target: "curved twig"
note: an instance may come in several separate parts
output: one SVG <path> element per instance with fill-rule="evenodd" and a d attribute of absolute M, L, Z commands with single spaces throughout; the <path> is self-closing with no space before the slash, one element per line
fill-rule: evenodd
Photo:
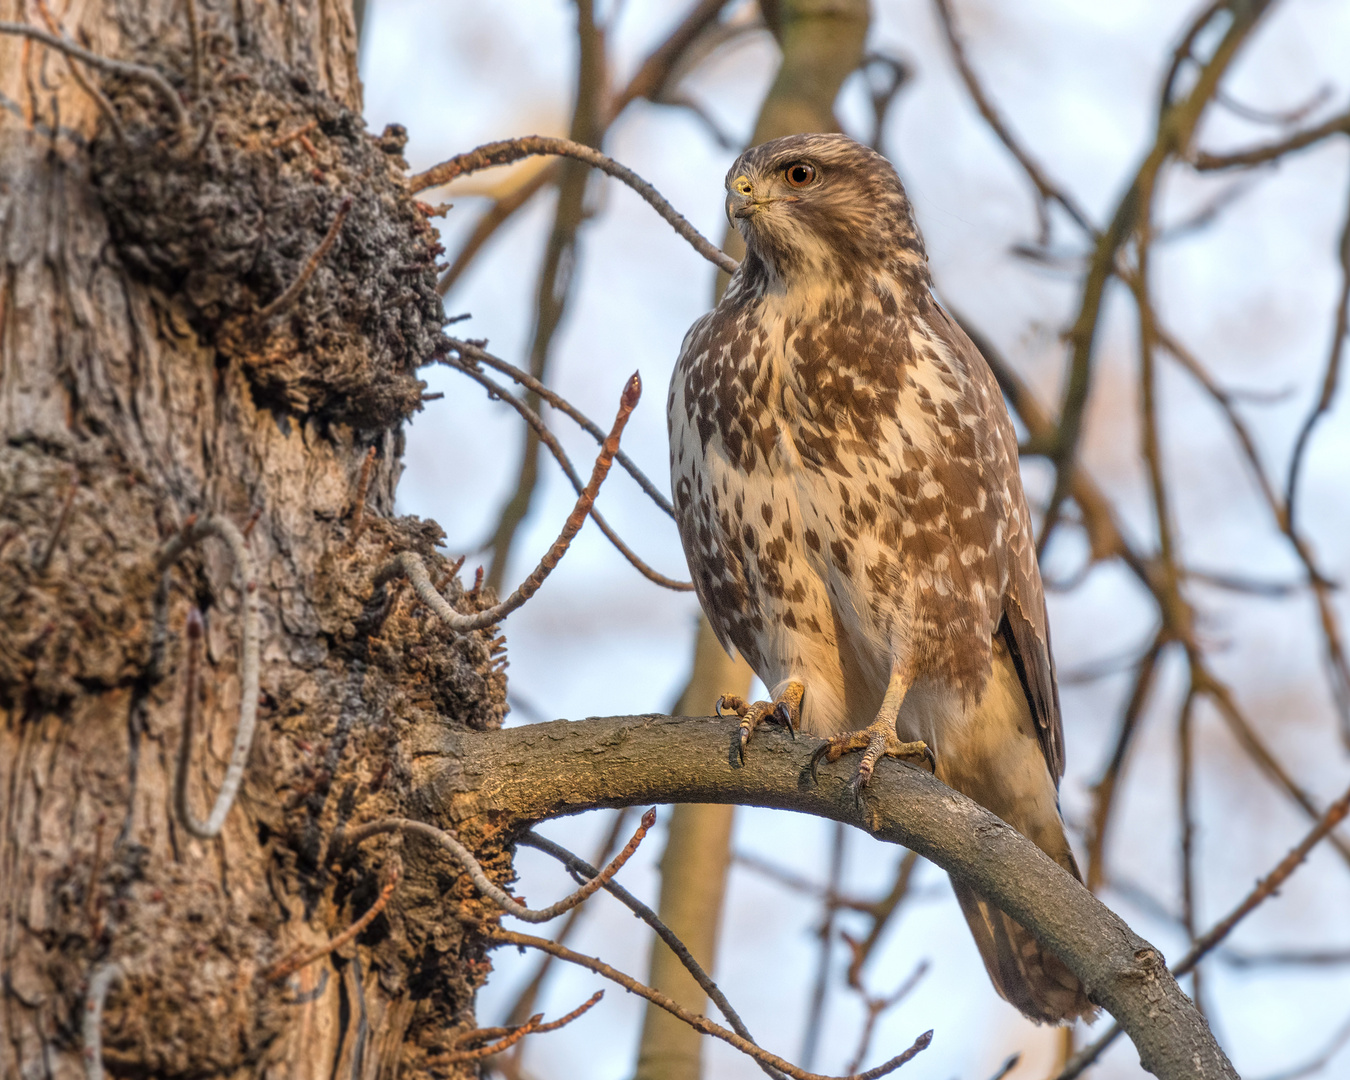
<path fill-rule="evenodd" d="M 659 917 L 656 912 L 636 898 L 622 886 L 611 880 L 605 882 L 603 888 L 654 930 L 664 943 L 669 947 L 703 991 L 721 1012 L 737 1035 L 751 1043 L 755 1042 L 742 1020 L 720 989 L 689 951 L 683 942 Z M 532 847 L 556 859 L 577 877 L 594 881 L 601 872 L 566 848 L 530 830 L 521 837 L 519 843 Z M 763 1061 L 757 1062 L 769 1075 L 782 1080 L 783 1074 Z"/>
<path fill-rule="evenodd" d="M 1043 206 L 1050 201 L 1057 202 L 1088 237 L 1097 237 L 1097 230 L 1086 213 L 1066 190 L 1049 179 L 1039 164 L 1018 142 L 993 102 L 985 92 L 969 63 L 963 44 L 956 30 L 949 0 L 934 0 L 942 27 L 959 74 L 976 107 L 1000 141 L 1019 164 L 1037 192 L 1042 244 L 1048 242 L 1049 222 Z"/>
<path fill-rule="evenodd" d="M 642 382 L 635 372 L 625 388 L 613 427 L 595 463 L 590 480 L 578 499 L 558 538 L 545 554 L 536 568 L 506 600 L 486 610 L 472 614 L 457 613 L 436 590 L 421 559 L 413 552 L 403 552 L 380 570 L 374 579 L 377 586 L 400 574 L 407 576 L 418 596 L 455 632 L 465 633 L 493 625 L 528 601 L 555 567 L 588 516 L 600 487 L 609 471 L 623 429 L 640 396 Z"/>
<path fill-rule="evenodd" d="M 1223 941 L 1236 925 L 1265 900 L 1270 898 L 1304 861 L 1313 848 L 1350 814 L 1350 790 L 1347 790 L 1323 815 L 1314 827 L 1286 856 L 1228 915 L 1195 941 L 1188 953 L 1172 969 L 1175 976 L 1180 977 L 1191 971 L 1201 959 Z M 1074 1080 L 1100 1056 L 1121 1033 L 1121 1026 L 1117 1022 L 1101 1036 L 1074 1056 L 1054 1080 Z"/>
<path fill-rule="evenodd" d="M 258 311 L 258 320 L 265 322 L 284 312 L 294 304 L 334 244 L 353 205 L 353 197 L 347 196 L 342 202 L 327 232 L 305 263 L 294 281 L 280 294 Z"/>
<path fill-rule="evenodd" d="M 116 961 L 107 961 L 95 966 L 90 976 L 82 1021 L 83 1047 L 86 1080 L 103 1080 L 101 1029 L 104 1008 L 107 996 L 113 984 L 124 981 L 124 971 Z"/>
<path fill-rule="evenodd" d="M 189 704 L 185 709 L 177 786 L 179 815 L 187 831 L 202 840 L 218 836 L 240 787 L 255 730 L 259 691 L 260 644 L 260 605 L 254 566 L 242 533 L 229 519 L 213 515 L 191 523 L 165 545 L 157 562 L 161 578 L 156 597 L 156 638 L 160 637 L 167 617 L 169 570 L 189 550 L 209 535 L 224 540 L 231 553 L 240 581 L 243 624 L 240 663 L 241 695 L 238 727 L 226 774 L 210 815 L 204 823 L 195 818 L 188 804 L 186 775 L 195 693 L 189 693 Z M 194 632 L 189 620 L 189 639 Z"/>
<path fill-rule="evenodd" d="M 377 898 L 367 911 L 342 932 L 324 944 L 305 951 L 298 951 L 270 966 L 258 976 L 265 981 L 278 981 L 336 950 L 355 938 L 383 911 L 398 883 L 398 874 L 396 870 Z"/>
<path fill-rule="evenodd" d="M 490 395 L 504 402 L 517 411 L 535 431 L 543 444 L 547 447 L 579 495 L 584 491 L 582 482 L 561 444 L 540 415 L 525 402 L 468 364 L 448 358 L 445 362 L 486 388 Z M 649 580 L 673 591 L 694 591 L 693 583 L 670 578 L 649 565 L 632 550 L 594 506 L 588 512 L 605 536 L 633 567 Z"/>
<path fill-rule="evenodd" d="M 481 1029 L 464 1033 L 455 1040 L 456 1045 L 484 1038 L 498 1038 L 496 1042 L 468 1050 L 456 1050 L 428 1058 L 425 1065 L 434 1066 L 481 1059 L 493 1056 L 506 1050 L 529 1034 L 545 1033 L 560 1029 L 586 1013 L 604 997 L 604 989 L 596 992 L 584 1003 L 557 1020 L 546 1023 L 542 1022 L 543 1013 L 536 1014 L 518 1027 Z"/>
<path fill-rule="evenodd" d="M 700 234 L 654 187 L 631 170 L 599 151 L 568 139 L 544 136 L 526 136 L 486 144 L 466 153 L 460 154 L 409 179 L 409 190 L 414 193 L 446 184 L 460 176 L 486 168 L 509 164 L 529 156 L 554 155 L 570 157 L 600 169 L 631 187 L 703 257 L 727 273 L 734 273 L 738 263 Z"/>
<path fill-rule="evenodd" d="M 1350 110 L 1332 117 L 1320 124 L 1277 141 L 1227 153 L 1197 152 L 1189 162 L 1196 170 L 1201 172 L 1251 167 L 1272 162 L 1317 143 L 1326 138 L 1339 133 L 1350 134 Z"/>
<path fill-rule="evenodd" d="M 878 1080 L 906 1063 L 929 1045 L 933 1034 L 931 1030 L 920 1035 L 909 1049 L 878 1067 L 849 1077 L 833 1078 L 803 1070 L 701 1015 L 690 1012 L 666 996 L 596 958 L 585 956 L 556 943 L 545 939 L 479 924 L 488 942 L 515 945 L 537 949 L 597 973 L 665 1010 L 700 1032 L 721 1039 L 757 1061 L 777 1069 L 796 1080 Z"/>
<path fill-rule="evenodd" d="M 414 833 L 438 843 L 455 858 L 482 894 L 507 913 L 528 923 L 546 922 L 574 908 L 607 884 L 632 855 L 655 822 L 655 810 L 651 809 L 644 814 L 639 827 L 625 847 L 605 869 L 583 887 L 547 908 L 534 910 L 520 903 L 488 879 L 481 866 L 468 848 L 446 831 L 424 822 L 398 818 L 385 819 L 338 832 L 333 839 L 334 851 L 340 851 L 360 843 L 372 836 L 388 832 Z"/>
<path fill-rule="evenodd" d="M 111 58 L 90 51 L 65 38 L 22 23 L 0 21 L 0 32 L 29 37 L 93 67 L 149 84 L 171 108 L 181 135 L 186 136 L 190 127 L 187 111 L 178 95 L 164 77 L 152 67 Z"/>
<path fill-rule="evenodd" d="M 510 377 L 513 381 L 538 395 L 556 409 L 565 414 L 596 439 L 597 443 L 603 443 L 605 436 L 603 429 L 563 397 L 528 372 L 488 352 L 474 342 L 450 338 L 450 349 L 459 353 L 462 359 L 472 363 L 482 363 Z M 669 500 L 621 448 L 615 455 L 615 459 L 654 502 L 673 520 L 675 511 Z"/>

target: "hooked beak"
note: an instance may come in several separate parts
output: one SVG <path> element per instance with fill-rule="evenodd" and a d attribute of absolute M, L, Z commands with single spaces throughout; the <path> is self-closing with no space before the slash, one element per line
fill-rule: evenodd
<path fill-rule="evenodd" d="M 729 222 L 734 226 L 738 219 L 748 218 L 767 205 L 769 200 L 756 198 L 753 185 L 748 176 L 742 174 L 734 179 L 729 186 L 726 204 L 726 211 Z"/>

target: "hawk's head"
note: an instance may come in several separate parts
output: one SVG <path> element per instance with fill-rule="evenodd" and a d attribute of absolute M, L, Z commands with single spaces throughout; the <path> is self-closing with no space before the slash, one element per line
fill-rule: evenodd
<path fill-rule="evenodd" d="M 842 134 L 807 134 L 784 137 L 749 149 L 738 158 L 726 176 L 728 218 L 742 235 L 751 254 L 785 282 L 822 275 L 847 281 L 886 269 L 900 276 L 927 279 L 927 258 L 905 192 L 892 165 L 878 153 Z"/>

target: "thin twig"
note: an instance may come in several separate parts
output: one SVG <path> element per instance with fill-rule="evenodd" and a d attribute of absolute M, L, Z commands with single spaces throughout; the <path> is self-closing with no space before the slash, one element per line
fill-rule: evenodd
<path fill-rule="evenodd" d="M 553 964 L 555 958 L 544 954 L 532 978 L 521 990 L 513 1004 L 504 1014 L 504 1024 L 511 1025 L 522 1023 L 530 1014 Z M 601 864 L 608 862 L 619 845 L 629 812 L 633 808 L 625 807 L 614 812 L 610 830 L 597 849 L 594 861 Z M 588 910 L 585 906 L 579 906 L 570 912 L 555 937 L 558 942 L 565 943 L 578 924 L 583 913 Z M 609 881 L 606 888 L 612 890 L 620 887 Z"/>
<path fill-rule="evenodd" d="M 58 542 L 65 529 L 73 503 L 79 487 L 78 478 L 73 478 L 69 485 L 50 536 L 40 555 L 34 563 L 34 571 L 39 576 L 44 573 L 49 565 Z"/>
<path fill-rule="evenodd" d="M 659 917 L 656 912 L 640 901 L 624 888 L 611 880 L 602 887 L 654 930 L 680 961 L 699 986 L 721 1012 L 737 1035 L 753 1044 L 754 1039 L 729 1001 L 681 940 Z M 598 875 L 598 871 L 572 852 L 530 830 L 521 837 L 520 843 L 533 847 L 560 861 L 578 878 L 594 880 Z M 781 1078 L 782 1073 L 760 1061 L 761 1068 L 776 1078 Z"/>
<path fill-rule="evenodd" d="M 276 149 L 290 141 L 306 135 L 317 127 L 319 123 L 317 119 L 310 121 L 294 131 L 276 136 L 268 144 L 269 148 Z"/>
<path fill-rule="evenodd" d="M 375 582 L 377 586 L 400 574 L 408 577 L 419 597 L 455 632 L 465 633 L 495 624 L 528 601 L 555 567 L 588 516 L 601 484 L 608 473 L 623 429 L 640 396 L 642 382 L 635 372 L 625 387 L 616 420 L 596 462 L 589 482 L 579 498 L 558 537 L 535 569 L 507 599 L 489 609 L 469 615 L 456 612 L 435 589 L 420 558 L 413 552 L 403 552 L 378 572 Z"/>
<path fill-rule="evenodd" d="M 192 70 L 192 87 L 194 94 L 200 94 L 203 86 L 202 73 L 203 69 L 199 19 L 196 0 L 185 0 L 191 48 Z"/>
<path fill-rule="evenodd" d="M 28 37 L 77 59 L 93 67 L 149 84 L 170 107 L 181 135 L 185 137 L 189 130 L 189 118 L 181 99 L 164 77 L 154 68 L 130 62 L 113 59 L 87 50 L 67 39 L 26 24 L 0 21 L 0 32 Z"/>
<path fill-rule="evenodd" d="M 898 865 L 895 879 L 886 896 L 866 909 L 866 913 L 872 917 L 872 924 L 862 942 L 850 943 L 853 950 L 853 957 L 848 968 L 847 979 L 850 986 L 860 983 L 862 969 L 877 945 L 885 929 L 903 902 L 910 894 L 913 875 L 918 863 L 918 855 L 912 851 L 906 851 Z"/>
<path fill-rule="evenodd" d="M 343 946 L 363 932 L 385 908 L 398 882 L 398 873 L 394 870 L 389 881 L 368 910 L 345 930 L 332 938 L 327 943 L 305 951 L 299 951 L 267 968 L 258 977 L 265 981 L 279 981 Z"/>
<path fill-rule="evenodd" d="M 545 939 L 479 924 L 489 943 L 511 944 L 551 953 L 561 959 L 595 972 L 660 1007 L 700 1032 L 719 1038 L 754 1059 L 777 1069 L 796 1080 L 877 1080 L 903 1066 L 931 1043 L 932 1032 L 928 1031 L 918 1037 L 908 1050 L 876 1068 L 844 1078 L 830 1078 L 801 1069 L 701 1015 L 690 1012 L 666 996 L 597 959 L 585 956 Z"/>
<path fill-rule="evenodd" d="M 603 443 L 606 436 L 602 428 L 564 398 L 529 373 L 487 352 L 474 342 L 450 338 L 450 350 L 459 354 L 468 363 L 483 363 L 506 375 L 565 414 L 596 439 L 597 443 Z M 669 517 L 674 518 L 674 509 L 669 500 L 621 448 L 614 458 L 630 475 L 642 489 Z"/>
<path fill-rule="evenodd" d="M 546 922 L 577 906 L 605 885 L 629 859 L 655 822 L 655 812 L 653 808 L 644 814 L 639 827 L 630 841 L 612 862 L 591 881 L 567 897 L 542 910 L 533 910 L 520 903 L 488 879 L 480 864 L 468 849 L 449 833 L 427 823 L 397 818 L 385 819 L 340 831 L 333 839 L 334 850 L 339 851 L 358 844 L 372 836 L 388 832 L 414 833 L 438 843 L 456 859 L 482 894 L 510 915 L 530 923 Z"/>
<path fill-rule="evenodd" d="M 873 998 L 859 981 L 850 981 L 850 986 L 862 996 L 866 1015 L 855 1054 L 848 1068 L 851 1073 L 859 1070 L 870 1046 L 877 1020 L 883 1013 L 901 1003 L 913 990 L 929 970 L 929 963 L 926 959 L 921 961 L 910 975 L 892 994 Z M 856 971 L 856 959 L 862 945 L 844 933 L 843 939 L 855 953 L 855 963 L 850 966 L 850 973 Z"/>
<path fill-rule="evenodd" d="M 375 446 L 371 446 L 364 458 L 359 475 L 355 496 L 352 517 L 352 523 L 349 542 L 353 542 L 358 539 L 365 526 L 365 511 L 371 474 L 377 451 Z"/>
<path fill-rule="evenodd" d="M 623 90 L 601 104 L 597 136 L 602 136 L 631 101 L 644 98 L 658 104 L 669 104 L 662 96 L 664 88 L 677 77 L 677 69 L 695 43 L 711 28 L 727 0 L 700 0 L 681 23 L 644 60 Z M 529 178 L 498 197 L 479 218 L 437 284 L 438 294 L 445 296 L 485 244 L 498 229 L 545 187 L 557 180 L 560 162 L 551 162 Z"/>
<path fill-rule="evenodd" d="M 824 1022 L 834 940 L 834 921 L 838 909 L 828 901 L 829 896 L 839 895 L 842 878 L 847 834 L 843 823 L 835 823 L 832 832 L 827 883 L 827 896 L 821 923 L 816 932 L 819 943 L 819 952 L 803 1037 L 801 1058 L 805 1068 L 813 1066 Z"/>
<path fill-rule="evenodd" d="M 1098 232 L 1086 213 L 1063 187 L 1050 180 L 1037 162 L 1019 143 L 992 101 L 983 89 L 968 61 L 963 44 L 955 28 L 949 0 L 934 0 L 938 15 L 959 73 L 976 107 L 1004 146 L 1016 160 L 1037 191 L 1038 199 L 1037 210 L 1041 225 L 1041 244 L 1047 243 L 1049 238 L 1049 221 L 1043 206 L 1048 200 L 1058 203 L 1088 237 L 1095 237 Z"/>
<path fill-rule="evenodd" d="M 434 1066 L 482 1059 L 500 1053 L 530 1034 L 544 1033 L 560 1029 L 586 1013 L 604 997 L 604 989 L 595 992 L 586 1002 L 557 1020 L 547 1023 L 542 1023 L 543 1013 L 536 1014 L 519 1026 L 505 1031 L 499 1041 L 468 1050 L 458 1050 L 428 1058 L 425 1065 Z M 455 1040 L 457 1045 L 487 1036 L 487 1032 L 497 1033 L 503 1029 L 481 1029 L 464 1033 Z"/>
<path fill-rule="evenodd" d="M 124 971 L 116 961 L 107 961 L 97 965 L 92 971 L 89 980 L 82 1021 L 83 1047 L 86 1080 L 103 1080 L 101 1028 L 104 1009 L 108 993 L 113 985 L 124 981 Z"/>
<path fill-rule="evenodd" d="M 508 164 L 534 155 L 559 155 L 573 158 L 600 169 L 631 187 L 703 257 L 727 273 L 733 273 L 739 264 L 700 234 L 654 187 L 631 170 L 591 147 L 566 139 L 544 136 L 526 136 L 486 144 L 449 160 L 409 179 L 409 191 L 415 193 L 446 184 L 460 176 L 486 168 Z"/>
<path fill-rule="evenodd" d="M 1344 133 L 1350 135 L 1350 110 L 1332 117 L 1320 124 L 1277 141 L 1234 152 L 1217 154 L 1204 152 L 1197 152 L 1189 162 L 1196 170 L 1204 172 L 1237 168 L 1247 168 L 1276 161 L 1288 155 L 1313 145 L 1332 135 Z"/>
<path fill-rule="evenodd" d="M 346 196 L 340 206 L 325 236 L 305 263 L 296 279 L 278 296 L 258 312 L 258 318 L 262 321 L 266 321 L 285 311 L 295 302 L 334 244 L 345 220 L 353 205 L 352 196 Z"/>
<path fill-rule="evenodd" d="M 486 376 L 469 365 L 448 357 L 444 363 L 457 369 L 487 389 L 491 396 L 506 403 L 520 414 L 538 435 L 560 466 L 578 494 L 584 490 L 584 486 L 571 461 L 558 440 L 549 429 L 541 416 L 526 403 Z M 639 557 L 617 533 L 593 505 L 589 513 L 608 540 L 642 575 L 657 584 L 674 591 L 694 591 L 693 583 L 670 578 L 656 570 Z"/>
<path fill-rule="evenodd" d="M 1172 970 L 1178 978 L 1192 970 L 1201 959 L 1223 941 L 1236 925 L 1262 903 L 1276 893 L 1278 889 L 1299 867 L 1314 847 L 1350 814 L 1350 788 L 1329 807 L 1311 831 L 1286 856 L 1228 915 L 1195 941 L 1189 951 Z M 1118 1023 L 1081 1051 L 1066 1064 L 1055 1080 L 1073 1080 L 1098 1059 L 1122 1031 Z"/>
<path fill-rule="evenodd" d="M 185 775 L 180 775 L 177 782 L 181 793 L 178 807 L 183 825 L 194 836 L 207 840 L 218 835 L 238 792 L 251 747 L 256 721 L 259 693 L 260 645 L 260 603 L 254 565 L 242 534 L 230 519 L 213 515 L 189 524 L 164 546 L 157 562 L 161 577 L 155 603 L 155 638 L 162 638 L 166 624 L 170 569 L 186 552 L 208 536 L 214 536 L 224 541 L 232 556 L 239 579 L 242 608 L 242 632 L 239 663 L 241 690 L 239 721 L 234 744 L 225 776 L 209 817 L 204 823 L 196 819 L 188 806 Z M 180 773 L 185 773 L 190 733 L 184 730 L 180 750 Z M 185 709 L 185 725 L 192 719 Z"/>
<path fill-rule="evenodd" d="M 1038 553 L 1043 553 L 1072 487 L 1090 386 L 1096 332 L 1109 280 L 1117 272 L 1118 254 L 1133 233 L 1141 215 L 1146 217 L 1160 171 L 1170 158 L 1186 152 L 1203 113 L 1226 70 L 1272 0 L 1252 0 L 1235 8 L 1228 26 L 1183 99 L 1172 103 L 1166 91 L 1154 142 L 1118 205 L 1108 228 L 1099 236 L 1083 283 L 1079 311 L 1070 332 L 1071 358 L 1062 398 L 1055 449 L 1051 455 L 1056 477 L 1038 538 Z"/>
<path fill-rule="evenodd" d="M 991 1076 L 988 1080 L 1003 1080 L 1020 1062 L 1021 1058 L 1020 1051 L 1011 1055 L 1003 1064 L 996 1073 Z"/>
<path fill-rule="evenodd" d="M 1319 397 L 1301 425 L 1291 457 L 1285 486 L 1284 503 L 1291 531 L 1295 525 L 1299 476 L 1311 435 L 1317 424 L 1329 410 L 1336 393 L 1347 334 L 1350 330 L 1350 205 L 1347 206 L 1338 249 L 1338 259 L 1341 271 L 1341 285 L 1336 303 L 1330 348 L 1324 371 L 1322 388 Z"/>

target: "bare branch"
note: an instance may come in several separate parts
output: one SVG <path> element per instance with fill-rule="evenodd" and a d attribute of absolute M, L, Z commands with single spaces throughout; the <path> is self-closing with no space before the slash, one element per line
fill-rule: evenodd
<path fill-rule="evenodd" d="M 460 634 L 491 626 L 522 606 L 532 597 L 555 567 L 584 523 L 611 465 L 623 429 L 640 396 L 641 382 L 636 372 L 626 385 L 613 427 L 595 463 L 590 480 L 578 499 L 561 532 L 535 569 L 507 599 L 488 609 L 469 615 L 456 612 L 435 589 L 420 558 L 414 552 L 403 552 L 379 571 L 374 579 L 377 586 L 400 574 L 406 575 L 420 598 L 449 626 Z"/>
<path fill-rule="evenodd" d="M 1189 162 L 1197 171 L 1204 172 L 1240 168 L 1248 168 L 1277 161 L 1288 155 L 1314 145 L 1331 136 L 1338 134 L 1350 134 L 1350 110 L 1332 117 L 1320 124 L 1277 141 L 1239 151 L 1222 154 L 1197 152 Z"/>
<path fill-rule="evenodd" d="M 565 451 L 539 414 L 527 404 L 467 363 L 448 358 L 444 362 L 480 384 L 495 398 L 504 402 L 517 411 L 538 435 L 540 440 L 549 450 L 572 484 L 575 491 L 580 494 L 585 490 L 582 482 Z M 615 548 L 646 578 L 663 587 L 676 591 L 694 591 L 693 583 L 671 578 L 654 569 L 637 555 L 608 523 L 593 505 L 588 514 Z"/>
<path fill-rule="evenodd" d="M 443 814 L 490 818 L 495 829 L 509 830 L 585 809 L 655 802 L 731 803 L 795 810 L 855 825 L 880 840 L 905 846 L 940 866 L 1004 910 L 1065 961 L 1094 1000 L 1124 1022 L 1146 1066 L 1164 1080 L 1236 1076 L 1193 1004 L 1177 985 L 1159 954 L 1028 839 L 922 770 L 886 760 L 873 776 L 865 805 L 856 805 L 849 783 L 853 771 L 848 763 L 823 766 L 818 785 L 809 781 L 811 755 L 820 740 L 770 731 L 760 735 L 745 766 L 734 766 L 726 750 L 740 726 L 737 719 L 642 716 L 563 721 L 481 733 L 442 747 L 443 766 L 427 758 L 429 790 L 444 792 Z"/>
<path fill-rule="evenodd" d="M 675 933 L 653 911 L 616 882 L 610 880 L 605 882 L 604 889 L 651 927 L 676 956 L 708 997 L 719 1009 L 737 1035 L 752 1043 L 753 1039 L 740 1017 L 722 992 Z M 531 831 L 527 831 L 521 838 L 520 843 L 537 849 L 560 861 L 581 880 L 595 880 L 600 874 L 595 868 L 565 848 Z M 757 1062 L 770 1076 L 781 1077 L 781 1073 L 763 1062 Z"/>
<path fill-rule="evenodd" d="M 700 1015 L 688 1011 L 669 998 L 598 959 L 585 956 L 548 940 L 488 926 L 481 926 L 488 942 L 510 944 L 537 949 L 597 973 L 671 1013 L 700 1032 L 721 1039 L 755 1060 L 779 1070 L 795 1080 L 878 1080 L 906 1063 L 930 1044 L 932 1031 L 922 1034 L 908 1050 L 875 1069 L 843 1078 L 831 1078 L 803 1070 Z"/>
<path fill-rule="evenodd" d="M 468 849 L 449 833 L 429 824 L 408 819 L 390 818 L 339 831 L 333 839 L 334 852 L 344 851 L 375 835 L 388 832 L 414 833 L 438 843 L 456 859 L 481 893 L 511 915 L 529 923 L 547 922 L 579 905 L 604 886 L 630 858 L 655 822 L 655 812 L 653 808 L 644 814 L 639 827 L 630 841 L 608 866 L 580 889 L 547 908 L 534 910 L 520 903 L 488 879 L 481 866 Z"/>
<path fill-rule="evenodd" d="M 1095 237 L 1098 232 L 1086 213 L 1067 190 L 1049 179 L 1042 168 L 1020 144 L 979 82 L 966 56 L 963 44 L 955 28 L 949 0 L 933 0 L 958 71 L 976 107 L 1000 141 L 1019 164 L 1035 188 L 1038 196 L 1037 211 L 1041 226 L 1041 243 L 1045 244 L 1049 237 L 1049 222 L 1045 212 L 1045 203 L 1057 202 L 1088 237 Z"/>
<path fill-rule="evenodd" d="M 451 351 L 457 351 L 466 362 L 485 364 L 508 376 L 565 414 L 596 439 L 597 443 L 602 443 L 605 437 L 604 431 L 571 403 L 529 373 L 491 354 L 474 342 L 450 338 Z M 674 510 L 669 500 L 621 448 L 615 455 L 615 460 L 624 468 L 643 490 L 669 517 L 674 518 Z"/>
<path fill-rule="evenodd" d="M 278 981 L 336 950 L 354 939 L 370 925 L 386 906 L 398 882 L 398 873 L 394 872 L 380 894 L 367 911 L 341 933 L 335 936 L 327 943 L 309 950 L 301 950 L 277 962 L 260 973 L 259 978 L 265 981 Z"/>
<path fill-rule="evenodd" d="M 586 1013 L 604 997 L 604 990 L 599 990 L 580 1006 L 554 1022 L 542 1023 L 543 1014 L 536 1014 L 521 1025 L 512 1029 L 481 1029 L 462 1034 L 455 1041 L 459 1044 L 500 1033 L 499 1041 L 469 1050 L 458 1050 L 428 1058 L 424 1065 L 434 1066 L 485 1059 L 506 1050 L 529 1034 L 544 1033 L 560 1029 Z"/>
<path fill-rule="evenodd" d="M 571 157 L 600 169 L 631 187 L 707 260 L 728 273 L 733 273 L 738 264 L 698 232 L 654 187 L 631 170 L 591 147 L 566 139 L 544 136 L 527 136 L 486 144 L 449 160 L 411 178 L 408 186 L 413 193 L 446 184 L 459 176 L 490 167 L 508 164 L 529 156 L 547 154 Z"/>
<path fill-rule="evenodd" d="M 1193 134 L 1224 73 L 1272 0 L 1254 0 L 1223 5 L 1231 10 L 1232 19 L 1209 59 L 1204 62 L 1188 95 L 1173 103 L 1166 88 L 1154 143 L 1145 157 L 1107 227 L 1098 240 L 1084 280 L 1079 311 L 1070 333 L 1072 354 L 1061 404 L 1056 448 L 1050 456 L 1055 468 L 1055 484 L 1046 510 L 1037 549 L 1042 553 L 1057 523 L 1064 501 L 1071 491 L 1091 379 L 1091 364 L 1097 326 L 1109 279 L 1115 274 L 1118 254 L 1150 207 L 1157 178 L 1166 161 L 1187 151 Z"/>
<path fill-rule="evenodd" d="M 1179 977 L 1191 971 L 1202 958 L 1224 940 L 1237 924 L 1267 899 L 1298 869 L 1312 849 L 1350 814 L 1350 788 L 1328 808 L 1314 827 L 1303 839 L 1225 918 L 1194 942 L 1187 954 L 1172 970 Z M 1074 1080 L 1102 1054 L 1121 1032 L 1120 1024 L 1116 1024 L 1091 1044 L 1078 1053 L 1057 1076 L 1055 1080 Z"/>

